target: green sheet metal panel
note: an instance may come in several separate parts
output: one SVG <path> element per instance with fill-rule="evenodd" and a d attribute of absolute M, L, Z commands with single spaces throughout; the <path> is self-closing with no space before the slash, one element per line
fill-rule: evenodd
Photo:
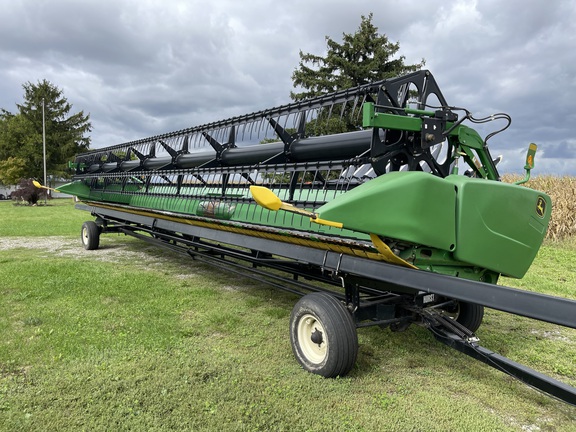
<path fill-rule="evenodd" d="M 81 199 L 89 199 L 93 192 L 87 184 L 83 181 L 75 181 L 58 187 L 58 190 L 63 193 L 69 194 L 77 197 Z"/>
<path fill-rule="evenodd" d="M 549 197 L 544 193 L 516 185 L 461 176 L 448 176 L 445 180 L 453 184 L 457 190 L 457 218 L 456 227 L 457 247 L 454 254 L 456 259 L 506 275 L 518 278 L 522 278 L 530 266 L 544 238 L 550 218 L 552 205 Z"/>
<path fill-rule="evenodd" d="M 413 172 L 391 172 L 369 181 L 338 197 L 316 210 L 320 218 L 343 223 L 344 228 L 360 231 L 450 251 L 454 250 L 456 244 L 455 213 L 455 192 L 454 185 L 428 173 Z"/>

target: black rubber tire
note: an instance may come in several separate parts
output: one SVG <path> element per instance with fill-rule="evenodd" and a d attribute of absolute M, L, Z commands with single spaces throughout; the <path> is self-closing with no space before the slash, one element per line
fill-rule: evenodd
<path fill-rule="evenodd" d="M 356 327 L 353 317 L 343 304 L 330 294 L 324 293 L 312 293 L 301 298 L 292 310 L 290 321 L 290 337 L 292 349 L 297 360 L 304 369 L 310 372 L 328 378 L 346 375 L 354 366 L 358 352 L 358 341 Z"/>
<path fill-rule="evenodd" d="M 100 228 L 95 222 L 91 221 L 87 221 L 82 224 L 81 236 L 82 244 L 86 250 L 94 250 L 98 249 L 99 245 L 100 233 Z"/>
<path fill-rule="evenodd" d="M 480 326 L 482 322 L 484 314 L 484 306 L 472 303 L 457 301 L 453 311 L 448 311 L 454 318 L 458 322 L 473 332 L 476 332 Z"/>

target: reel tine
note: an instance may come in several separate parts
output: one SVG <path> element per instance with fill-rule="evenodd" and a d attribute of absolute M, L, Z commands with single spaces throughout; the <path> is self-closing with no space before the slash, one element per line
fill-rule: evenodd
<path fill-rule="evenodd" d="M 346 101 L 341 104 L 340 120 L 342 120 L 345 114 L 346 106 L 347 108 L 348 101 Z"/>
<path fill-rule="evenodd" d="M 245 141 L 246 139 L 250 140 L 252 139 L 253 127 L 253 122 L 251 121 L 246 121 L 241 124 L 238 128 L 238 134 L 240 134 L 240 128 L 241 126 L 241 136 L 240 141 Z"/>
<path fill-rule="evenodd" d="M 249 121 L 248 124 L 248 130 L 249 128 L 248 136 L 248 140 L 252 141 L 252 134 L 254 131 L 254 123 L 253 121 Z"/>
<path fill-rule="evenodd" d="M 188 149 L 189 141 L 189 137 L 187 134 L 184 138 L 181 150 L 184 153 L 189 153 L 189 147 Z"/>
<path fill-rule="evenodd" d="M 268 130 L 269 132 L 268 126 L 268 122 L 263 118 L 262 118 L 257 121 L 257 124 L 255 120 L 256 131 L 258 139 L 261 140 L 268 137 Z"/>
<path fill-rule="evenodd" d="M 249 135 L 249 139 L 252 140 L 253 134 L 257 137 L 258 139 L 260 135 L 260 131 L 262 120 L 251 120 L 249 123 L 250 134 Z"/>
<path fill-rule="evenodd" d="M 298 132 L 299 121 L 300 117 L 300 110 L 293 112 L 290 116 L 291 120 L 290 121 L 290 127 L 294 129 L 296 133 L 297 132 Z"/>
<path fill-rule="evenodd" d="M 235 147 L 236 143 L 236 126 L 234 125 L 232 125 L 229 131 L 227 144 L 231 147 Z"/>
<path fill-rule="evenodd" d="M 266 131 L 266 127 L 267 123 L 265 119 L 264 118 L 260 118 L 252 121 L 252 126 L 255 134 L 258 139 L 261 139 L 263 132 L 265 135 Z"/>
<path fill-rule="evenodd" d="M 267 123 L 269 123 L 272 126 L 273 123 L 275 122 L 277 125 L 280 118 L 278 117 L 270 119 L 273 121 Z M 280 135 L 276 132 L 276 128 L 272 128 L 274 129 L 274 136 L 279 138 L 281 139 Z"/>
<path fill-rule="evenodd" d="M 328 124 L 328 123 L 332 115 L 332 112 L 334 107 L 334 103 L 333 103 L 331 104 L 330 105 L 330 109 L 329 107 L 328 115 L 326 121 L 327 126 Z"/>
<path fill-rule="evenodd" d="M 270 123 L 268 119 L 263 117 L 259 122 L 258 125 L 258 129 L 259 137 L 264 139 L 270 137 L 268 136 L 271 130 Z"/>
<path fill-rule="evenodd" d="M 265 122 L 263 118 L 259 118 L 261 119 L 255 119 L 251 121 L 251 126 L 253 130 L 254 130 L 257 137 L 260 138 Z"/>
<path fill-rule="evenodd" d="M 314 110 L 312 109 L 308 109 L 306 112 L 306 113 L 308 117 L 307 123 L 308 122 L 309 122 L 313 120 Z"/>
<path fill-rule="evenodd" d="M 351 123 L 355 121 L 355 113 L 359 98 L 358 95 L 356 95 L 353 100 L 353 104 L 350 116 Z"/>
<path fill-rule="evenodd" d="M 251 119 L 246 125 L 246 126 L 249 130 L 249 138 L 250 142 L 255 139 L 259 139 L 260 135 L 260 127 L 261 120 L 257 119 Z"/>
<path fill-rule="evenodd" d="M 319 116 L 319 113 L 320 109 L 318 108 L 314 109 L 311 109 L 310 112 L 311 113 L 310 117 L 310 121 L 313 121 L 314 119 L 314 128 L 313 133 L 316 134 L 318 133 L 318 122 L 317 120 Z"/>
<path fill-rule="evenodd" d="M 358 108 L 357 114 L 354 115 L 353 120 L 354 121 L 358 121 L 360 118 L 362 114 L 362 109 L 367 100 L 367 94 L 363 94 L 361 98 L 357 98 L 355 102 L 357 104 Z M 358 101 L 362 101 L 359 103 L 358 105 Z"/>
<path fill-rule="evenodd" d="M 265 118 L 263 117 L 261 118 L 252 122 L 253 126 L 254 128 L 255 126 L 258 136 L 259 138 L 263 128 L 263 126 L 265 122 Z"/>

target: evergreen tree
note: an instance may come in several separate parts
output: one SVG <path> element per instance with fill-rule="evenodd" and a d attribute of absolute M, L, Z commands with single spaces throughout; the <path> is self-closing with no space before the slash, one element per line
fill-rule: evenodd
<path fill-rule="evenodd" d="M 362 16 L 359 28 L 353 35 L 344 33 L 342 43 L 338 43 L 326 35 L 327 53 L 325 57 L 300 51 L 300 60 L 299 67 L 293 72 L 292 77 L 294 87 L 303 89 L 300 93 L 291 92 L 291 99 L 300 100 L 384 79 L 403 75 L 421 69 L 425 63 L 424 59 L 419 63 L 408 65 L 404 64 L 405 57 L 396 55 L 401 47 L 398 42 L 394 43 L 390 42 L 385 34 L 378 34 L 378 28 L 372 24 L 373 13 L 370 13 L 368 17 Z"/>
<path fill-rule="evenodd" d="M 75 154 L 85 151 L 89 148 L 90 138 L 86 134 L 92 130 L 88 115 L 81 111 L 75 114 L 71 114 L 72 106 L 63 95 L 63 91 L 48 81 L 43 79 L 36 84 L 28 82 L 23 85 L 24 93 L 24 100 L 22 104 L 17 104 L 18 114 L 13 114 L 4 109 L 0 110 L 0 165 L 5 173 L 10 169 L 10 173 L 19 172 L 23 177 L 43 179 L 43 139 L 42 135 L 43 115 L 43 107 L 44 112 L 46 139 L 46 154 L 47 172 L 52 175 L 65 176 L 67 161 L 73 158 Z M 13 182 L 14 178 L 0 178 L 4 183 Z M 26 162 L 22 169 L 22 160 Z M 11 166 L 18 163 L 17 167 Z"/>

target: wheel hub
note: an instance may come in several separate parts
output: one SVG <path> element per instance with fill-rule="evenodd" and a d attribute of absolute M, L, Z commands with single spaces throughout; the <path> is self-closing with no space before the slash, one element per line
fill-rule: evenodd
<path fill-rule="evenodd" d="M 310 362 L 316 364 L 320 364 L 326 359 L 328 347 L 328 342 L 324 336 L 325 330 L 322 324 L 316 317 L 311 314 L 305 314 L 299 322 L 297 327 L 298 339 L 300 342 L 300 347 L 305 358 Z"/>
<path fill-rule="evenodd" d="M 313 343 L 318 345 L 319 346 L 322 344 L 323 340 L 323 333 L 316 328 L 315 328 L 313 333 L 312 333 L 310 338 Z"/>

